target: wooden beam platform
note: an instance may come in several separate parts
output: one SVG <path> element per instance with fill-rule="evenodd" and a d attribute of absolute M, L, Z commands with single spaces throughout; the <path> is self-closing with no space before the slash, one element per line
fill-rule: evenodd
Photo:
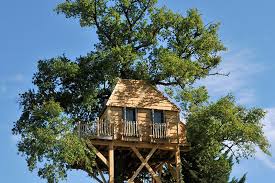
<path fill-rule="evenodd" d="M 183 145 L 181 143 L 181 145 L 170 143 L 162 144 L 143 142 L 137 142 L 139 143 L 126 141 L 117 140 L 107 141 L 109 140 L 104 140 L 90 139 L 92 140 L 88 140 L 94 145 L 100 145 L 109 146 L 110 142 L 111 144 L 112 142 L 115 147 L 128 147 L 128 148 L 133 146 L 137 148 L 147 148 L 151 149 L 152 148 L 156 145 L 158 145 L 158 149 L 163 150 L 175 151 L 176 148 L 179 147 L 179 150 L 185 152 L 190 150 L 190 148 L 189 144 Z"/>

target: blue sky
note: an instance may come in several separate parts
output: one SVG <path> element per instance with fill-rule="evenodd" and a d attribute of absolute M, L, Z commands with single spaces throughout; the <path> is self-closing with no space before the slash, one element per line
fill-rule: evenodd
<path fill-rule="evenodd" d="M 17 139 L 10 134 L 13 123 L 20 116 L 20 110 L 18 106 L 18 94 L 31 87 L 31 78 L 36 69 L 37 60 L 55 57 L 64 53 L 69 57 L 74 58 L 85 54 L 91 50 L 96 39 L 94 30 L 81 28 L 76 20 L 66 19 L 61 15 L 57 15 L 52 11 L 61 0 L 44 1 L 40 0 L 32 0 L 24 1 L 20 0 L 6 1 L 2 0 L 0 7 L 0 49 L 0 143 L 1 147 L 0 154 L 0 177 L 3 182 L 12 183 L 22 182 L 31 183 L 46 182 L 36 176 L 36 172 L 30 173 L 23 157 L 17 155 L 16 143 Z M 165 5 L 177 12 L 184 14 L 188 8 L 198 8 L 206 22 L 221 22 L 220 37 L 228 49 L 223 55 L 223 63 L 219 70 L 232 73 L 229 78 L 222 77 L 206 79 L 200 82 L 209 87 L 210 93 L 214 99 L 231 92 L 237 96 L 237 100 L 241 105 L 262 107 L 269 112 L 266 119 L 262 121 L 265 125 L 264 129 L 272 145 L 271 151 L 275 154 L 275 71 L 274 55 L 275 49 L 274 43 L 275 39 L 275 2 L 271 0 L 256 1 L 244 0 L 232 0 L 228 1 L 214 0 L 203 1 L 199 0 L 161 0 L 160 4 Z M 275 182 L 275 158 L 270 158 L 257 151 L 255 158 L 244 160 L 234 167 L 233 175 L 239 176 L 248 172 L 248 183 Z M 84 173 L 74 171 L 69 174 L 68 183 L 79 182 L 77 183 L 91 182 Z"/>

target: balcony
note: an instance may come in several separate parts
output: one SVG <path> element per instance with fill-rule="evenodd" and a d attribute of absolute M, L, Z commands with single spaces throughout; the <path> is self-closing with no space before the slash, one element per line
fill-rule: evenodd
<path fill-rule="evenodd" d="M 119 123 L 113 123 L 107 120 L 101 120 L 97 119 L 96 121 L 89 123 L 78 123 L 78 130 L 79 136 L 83 137 L 87 137 L 97 139 L 115 140 L 132 141 L 147 141 L 156 142 L 161 141 L 168 140 L 167 127 L 167 123 L 151 123 L 141 124 L 137 121 L 125 121 L 123 120 Z"/>

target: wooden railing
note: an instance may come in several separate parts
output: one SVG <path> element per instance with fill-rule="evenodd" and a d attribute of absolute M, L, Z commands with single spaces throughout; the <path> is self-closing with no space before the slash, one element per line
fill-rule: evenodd
<path fill-rule="evenodd" d="M 122 136 L 133 137 L 138 137 L 140 136 L 139 131 L 139 126 L 137 121 L 128 121 L 122 120 Z"/>
<path fill-rule="evenodd" d="M 78 130 L 79 136 L 97 136 L 97 125 L 96 120 L 95 122 L 87 123 L 79 123 L 78 126 Z"/>
<path fill-rule="evenodd" d="M 151 125 L 152 133 L 152 138 L 157 139 L 163 139 L 167 137 L 167 124 L 165 123 L 154 123 Z"/>
<path fill-rule="evenodd" d="M 113 136 L 114 134 L 114 125 L 107 120 L 98 120 L 97 123 L 97 135 L 100 136 Z"/>
<path fill-rule="evenodd" d="M 114 134 L 114 125 L 108 121 L 106 120 L 96 120 L 96 121 L 88 123 L 79 123 L 78 126 L 79 136 L 113 136 Z"/>
<path fill-rule="evenodd" d="M 114 124 L 107 120 L 96 120 L 96 121 L 88 123 L 79 123 L 78 128 L 79 134 L 80 136 L 101 137 L 114 137 L 116 138 L 115 130 L 116 131 L 117 134 L 119 132 L 116 130 L 114 128 Z M 137 121 L 126 121 L 122 120 L 120 128 L 120 134 L 125 137 L 141 137 L 142 132 L 140 128 L 140 126 Z M 152 139 L 166 139 L 167 137 L 167 124 L 165 123 L 154 123 L 152 124 L 151 125 L 151 135 L 150 135 Z"/>

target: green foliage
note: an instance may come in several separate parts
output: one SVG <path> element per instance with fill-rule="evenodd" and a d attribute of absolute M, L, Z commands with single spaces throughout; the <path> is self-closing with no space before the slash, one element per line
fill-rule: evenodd
<path fill-rule="evenodd" d="M 185 160 L 189 163 L 186 168 L 196 173 L 196 176 L 192 176 L 189 172 L 189 182 L 227 182 L 228 180 L 234 160 L 238 162 L 241 158 L 247 158 L 254 155 L 256 146 L 258 147 L 267 154 L 270 154 L 268 150 L 269 146 L 268 142 L 263 133 L 261 121 L 265 114 L 263 110 L 257 108 L 249 109 L 245 109 L 244 107 L 236 105 L 233 97 L 229 95 L 212 104 L 194 107 L 187 118 L 187 129 L 188 139 L 192 146 L 191 155 L 187 155 Z"/>
<path fill-rule="evenodd" d="M 61 179 L 66 178 L 66 171 L 80 165 L 86 170 L 92 174 L 94 155 L 86 146 L 84 141 L 80 140 L 78 136 L 74 132 L 74 126 L 71 120 L 65 115 L 63 110 L 59 103 L 53 100 L 49 100 L 40 105 L 38 104 L 31 104 L 34 106 L 32 110 L 24 110 L 22 115 L 13 129 L 14 133 L 19 133 L 21 136 L 21 140 L 18 145 L 18 149 L 26 156 L 28 166 L 31 171 L 38 167 L 38 175 L 53 183 Z M 44 164 L 44 167 L 39 165 Z"/>
<path fill-rule="evenodd" d="M 245 183 L 246 181 L 246 174 L 244 174 L 242 178 L 239 180 L 235 178 L 234 178 L 228 183 Z"/>
<path fill-rule="evenodd" d="M 91 177 L 97 174 L 94 164 L 95 156 L 92 149 L 88 149 L 86 141 L 77 137 L 75 130 L 77 121 L 88 122 L 95 119 L 100 111 L 104 101 L 110 94 L 118 77 L 126 79 L 144 79 L 152 84 L 165 87 L 165 92 L 179 103 L 187 119 L 188 139 L 192 146 L 192 151 L 184 155 L 182 160 L 184 167 L 182 172 L 186 182 L 227 182 L 234 162 L 253 155 L 257 146 L 267 154 L 269 145 L 263 133 L 260 121 L 265 113 L 260 109 L 248 109 L 236 105 L 232 96 L 227 96 L 214 103 L 208 102 L 208 93 L 205 87 L 194 88 L 195 82 L 210 75 L 216 75 L 210 72 L 219 65 L 221 61 L 220 52 L 226 50 L 218 36 L 218 24 L 214 23 L 205 25 L 197 9 L 188 10 L 185 16 L 174 12 L 164 7 L 156 7 L 157 0 L 67 0 L 57 6 L 56 12 L 64 14 L 68 18 L 78 18 L 81 26 L 95 28 L 98 36 L 98 41 L 91 52 L 72 61 L 64 56 L 38 61 L 38 71 L 34 74 L 33 83 L 37 89 L 27 91 L 21 95 L 22 114 L 13 128 L 13 133 L 21 137 L 17 150 L 25 156 L 30 170 L 38 169 L 38 175 L 52 183 L 65 178 L 68 170 L 77 169 L 87 172 Z M 172 180 L 170 174 L 165 175 L 166 180 Z M 124 179 L 123 175 L 118 175 Z"/>

